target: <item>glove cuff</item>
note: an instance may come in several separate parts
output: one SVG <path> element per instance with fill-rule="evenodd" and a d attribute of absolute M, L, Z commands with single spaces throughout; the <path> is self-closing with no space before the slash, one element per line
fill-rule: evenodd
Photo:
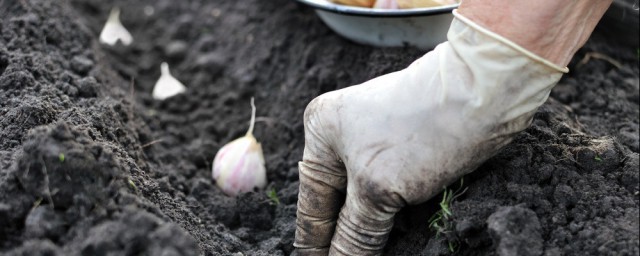
<path fill-rule="evenodd" d="M 544 58 L 539 56 L 524 48 L 510 40 L 487 29 L 474 22 L 457 12 L 457 10 L 453 10 L 453 14 L 455 18 L 477 31 L 503 43 L 508 46 L 530 58 L 551 68 L 560 72 L 564 73 L 568 73 L 569 71 L 568 67 L 562 67 Z"/>

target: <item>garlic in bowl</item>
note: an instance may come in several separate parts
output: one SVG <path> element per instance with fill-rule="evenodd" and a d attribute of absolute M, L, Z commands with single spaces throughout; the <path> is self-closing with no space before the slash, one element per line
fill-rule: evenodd
<path fill-rule="evenodd" d="M 334 3 L 353 6 L 368 7 L 375 8 L 398 9 L 421 8 L 434 7 L 455 4 L 459 2 L 456 0 L 328 0 Z"/>

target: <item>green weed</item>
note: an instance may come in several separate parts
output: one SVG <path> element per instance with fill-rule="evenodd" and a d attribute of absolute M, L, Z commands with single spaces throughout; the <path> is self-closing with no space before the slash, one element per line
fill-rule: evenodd
<path fill-rule="evenodd" d="M 136 193 L 138 192 L 138 188 L 137 187 L 131 178 L 128 178 L 127 180 L 128 184 Z"/>
<path fill-rule="evenodd" d="M 276 205 L 279 205 L 280 203 L 280 201 L 277 195 L 275 188 L 272 188 L 272 189 L 266 192 L 267 197 Z"/>
<path fill-rule="evenodd" d="M 601 157 L 597 155 L 594 157 L 594 160 L 598 162 L 602 162 L 603 161 Z"/>
<path fill-rule="evenodd" d="M 429 220 L 429 228 L 436 232 L 436 239 L 441 235 L 446 235 L 452 233 L 454 228 L 453 218 L 453 214 L 450 207 L 451 207 L 452 202 L 466 192 L 467 188 L 463 188 L 464 183 L 463 178 L 460 181 L 460 185 L 458 189 L 454 191 L 451 189 L 445 189 L 442 200 L 439 204 L 440 208 Z M 454 240 L 447 239 L 449 251 L 453 253 L 457 251 L 459 247 L 459 242 Z"/>

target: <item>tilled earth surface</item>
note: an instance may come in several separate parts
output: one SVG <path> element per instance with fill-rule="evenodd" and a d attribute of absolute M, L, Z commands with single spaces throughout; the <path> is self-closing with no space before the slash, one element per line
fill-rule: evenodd
<path fill-rule="evenodd" d="M 216 0 L 159 1 L 39 0 L 0 0 L 0 255 L 290 255 L 292 251 L 298 183 L 297 168 L 304 147 L 302 117 L 305 106 L 313 98 L 325 92 L 349 86 L 404 67 L 426 52 L 410 48 L 380 49 L 354 44 L 335 35 L 307 8 L 290 0 Z M 401 211 L 384 253 L 390 255 L 448 255 L 452 246 L 457 255 L 639 255 L 639 187 L 638 156 L 639 80 L 637 46 L 620 45 L 614 38 L 594 36 L 572 61 L 570 74 L 566 75 L 536 115 L 532 125 L 500 153 L 464 179 L 465 192 L 450 206 L 453 214 L 450 229 L 438 235 L 429 228 L 429 218 L 438 208 L 441 195 L 428 202 Z M 212 158 L 221 146 L 246 132 L 250 113 L 249 98 L 255 96 L 259 119 L 254 134 L 263 145 L 270 184 L 266 190 L 230 198 L 214 186 L 210 175 Z M 130 46 L 103 46 L 96 39 L 112 6 L 122 7 L 122 22 L 132 32 L 135 42 Z M 163 62 L 169 63 L 175 76 L 189 87 L 186 93 L 158 103 L 149 96 Z M 280 203 L 276 204 L 264 192 L 275 190 Z"/>

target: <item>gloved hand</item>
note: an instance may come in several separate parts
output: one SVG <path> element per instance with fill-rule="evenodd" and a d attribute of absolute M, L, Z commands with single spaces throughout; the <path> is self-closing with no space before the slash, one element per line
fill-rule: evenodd
<path fill-rule="evenodd" d="M 373 255 L 381 253 L 393 224 L 394 214 L 406 205 L 424 202 L 463 175 L 472 171 L 510 141 L 516 133 L 528 127 L 537 108 L 545 102 L 551 89 L 567 69 L 549 61 L 484 28 L 455 12 L 455 18 L 449 31 L 448 40 L 403 70 L 376 78 L 363 84 L 324 94 L 312 101 L 304 112 L 305 148 L 302 161 L 299 165 L 300 179 L 295 246 L 300 255 Z M 572 51 L 568 59 L 556 58 L 554 62 L 564 65 L 583 42 L 581 36 L 584 31 L 576 31 L 565 51 Z M 599 19 L 607 6 L 589 14 Z M 467 0 L 471 5 L 480 2 L 501 2 L 486 0 Z M 594 5 L 611 1 L 590 0 L 585 2 Z M 534 44 L 539 42 L 519 40 L 520 45 Z M 586 39 L 594 27 L 586 27 Z M 501 0 L 507 5 L 513 0 Z M 461 13 L 465 10 L 464 5 L 459 8 Z"/>

